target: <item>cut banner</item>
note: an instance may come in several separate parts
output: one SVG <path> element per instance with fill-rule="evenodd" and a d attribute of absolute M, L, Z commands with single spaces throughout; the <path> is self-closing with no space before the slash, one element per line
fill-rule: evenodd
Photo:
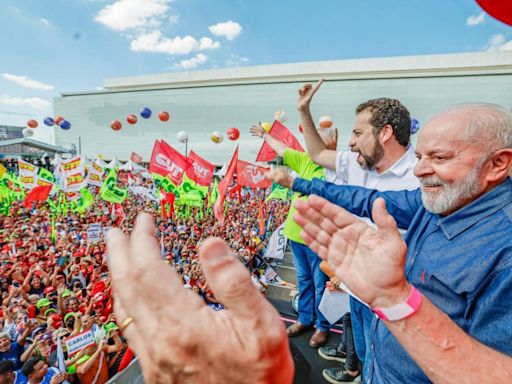
<path fill-rule="evenodd" d="M 181 184 L 184 172 L 187 171 L 190 166 L 189 160 L 183 155 L 168 144 L 162 140 L 157 140 L 154 145 L 149 168 L 150 173 L 155 173 L 163 176 L 167 176 L 174 184 L 179 185 Z"/>
<path fill-rule="evenodd" d="M 237 183 L 242 186 L 247 186 L 253 188 L 267 188 L 271 186 L 272 182 L 264 177 L 265 173 L 271 169 L 249 163 L 244 161 L 238 160 L 237 165 Z"/>
<path fill-rule="evenodd" d="M 193 180 L 198 184 L 204 186 L 210 186 L 212 182 L 215 166 L 206 160 L 201 157 L 193 151 L 191 151 L 188 157 L 189 162 L 191 166 L 186 172 L 189 178 Z"/>

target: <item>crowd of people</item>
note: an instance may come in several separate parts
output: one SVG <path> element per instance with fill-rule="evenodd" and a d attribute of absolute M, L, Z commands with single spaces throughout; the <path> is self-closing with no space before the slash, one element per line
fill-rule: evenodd
<path fill-rule="evenodd" d="M 47 383 L 56 384 L 64 381 L 84 383 L 103 383 L 126 367 L 134 356 L 120 328 L 122 324 L 114 312 L 114 298 L 105 242 L 107 232 L 113 228 L 120 228 L 127 236 L 131 233 L 138 213 L 147 212 L 157 219 L 154 235 L 159 241 L 161 259 L 177 272 L 184 287 L 198 295 L 205 304 L 217 311 L 224 308 L 211 289 L 198 260 L 198 248 L 207 237 L 216 236 L 226 239 L 234 253 L 252 274 L 254 285 L 263 293 L 267 286 L 263 253 L 270 234 L 281 224 L 290 202 L 272 199 L 265 203 L 265 211 L 273 213 L 265 223 L 266 234 L 260 233 L 259 210 L 265 195 L 265 190 L 242 189 L 240 196 L 226 197 L 229 208 L 223 224 L 218 223 L 210 212 L 200 213 L 201 208 L 193 208 L 185 215 L 162 216 L 159 204 L 143 196 L 130 193 L 122 204 L 113 204 L 100 200 L 97 187 L 90 186 L 90 190 L 96 197 L 93 205 L 83 214 L 69 212 L 62 215 L 52 215 L 47 202 L 36 202 L 28 210 L 21 201 L 12 201 L 8 215 L 0 216 L 0 290 L 1 294 L 0 327 L 0 383 Z M 92 328 L 98 338 L 95 344 L 71 355 L 67 353 L 65 341 Z M 118 175 L 118 185 L 134 184 L 153 189 L 152 179 L 120 171 Z M 101 224 L 102 231 L 99 241 L 88 241 L 88 230 L 91 224 Z M 17 172 L 16 161 L 3 160 L 2 164 L 11 172 Z"/>

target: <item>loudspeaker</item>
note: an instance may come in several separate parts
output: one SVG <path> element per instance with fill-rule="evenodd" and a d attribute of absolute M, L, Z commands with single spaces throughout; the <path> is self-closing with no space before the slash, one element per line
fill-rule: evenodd
<path fill-rule="evenodd" d="M 295 367 L 294 381 L 292 382 L 295 384 L 310 384 L 310 375 L 311 369 L 310 365 L 304 357 L 300 350 L 296 347 L 293 342 L 290 342 L 290 347 Z"/>

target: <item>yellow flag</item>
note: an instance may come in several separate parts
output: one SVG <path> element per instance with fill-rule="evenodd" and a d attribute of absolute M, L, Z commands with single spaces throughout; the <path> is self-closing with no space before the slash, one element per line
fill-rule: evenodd
<path fill-rule="evenodd" d="M 0 166 L 0 179 L 7 171 L 7 170 L 1 163 Z"/>

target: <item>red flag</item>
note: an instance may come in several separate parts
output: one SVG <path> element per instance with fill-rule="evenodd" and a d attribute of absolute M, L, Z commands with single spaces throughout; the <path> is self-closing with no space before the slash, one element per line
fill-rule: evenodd
<path fill-rule="evenodd" d="M 276 120 L 273 124 L 269 132 L 272 137 L 280 141 L 288 147 L 299 151 L 304 152 L 304 150 L 295 136 L 282 124 Z M 263 162 L 273 160 L 277 155 L 268 144 L 264 142 L 261 147 L 256 159 L 257 162 Z"/>
<path fill-rule="evenodd" d="M 241 194 L 242 186 L 238 184 L 238 185 L 233 186 L 229 191 L 229 194 L 230 198 L 233 198 L 237 196 L 240 204 L 242 203 L 242 198 Z"/>
<path fill-rule="evenodd" d="M 162 198 L 161 204 L 162 208 L 162 212 L 165 218 L 170 217 L 168 218 L 173 218 L 174 214 L 174 208 L 175 198 L 176 196 L 172 193 L 168 193 L 162 190 L 161 192 Z M 166 208 L 167 204 L 169 204 L 169 213 L 167 213 L 167 209 Z"/>
<path fill-rule="evenodd" d="M 149 168 L 150 172 L 159 174 L 163 176 L 168 176 L 171 181 L 177 185 L 181 184 L 184 172 L 191 166 L 187 158 L 164 141 L 162 140 L 157 140 L 154 145 Z"/>
<path fill-rule="evenodd" d="M 52 185 L 47 185 L 45 186 L 39 186 L 35 187 L 27 193 L 24 201 L 24 205 L 26 209 L 30 209 L 33 201 L 46 201 L 52 188 Z"/>
<path fill-rule="evenodd" d="M 264 177 L 264 174 L 270 170 L 269 168 L 258 166 L 244 161 L 238 160 L 237 165 L 237 183 L 242 186 L 248 186 L 252 188 L 267 188 L 271 186 L 272 182 Z"/>
<path fill-rule="evenodd" d="M 230 162 L 226 173 L 223 179 L 218 186 L 218 196 L 216 201 L 214 205 L 214 214 L 217 220 L 219 220 L 222 224 L 224 220 L 224 204 L 226 192 L 228 187 L 235 172 L 238 156 L 238 146 L 237 146 Z"/>
<path fill-rule="evenodd" d="M 143 161 L 141 160 L 144 158 L 138 154 L 134 152 L 132 152 L 130 159 L 132 161 L 138 164 Z"/>
<path fill-rule="evenodd" d="M 188 177 L 193 180 L 198 184 L 204 186 L 210 186 L 213 178 L 213 174 L 215 169 L 215 166 L 206 160 L 201 157 L 193 151 L 191 151 L 188 157 L 189 163 L 191 164 L 190 168 L 186 172 Z"/>

